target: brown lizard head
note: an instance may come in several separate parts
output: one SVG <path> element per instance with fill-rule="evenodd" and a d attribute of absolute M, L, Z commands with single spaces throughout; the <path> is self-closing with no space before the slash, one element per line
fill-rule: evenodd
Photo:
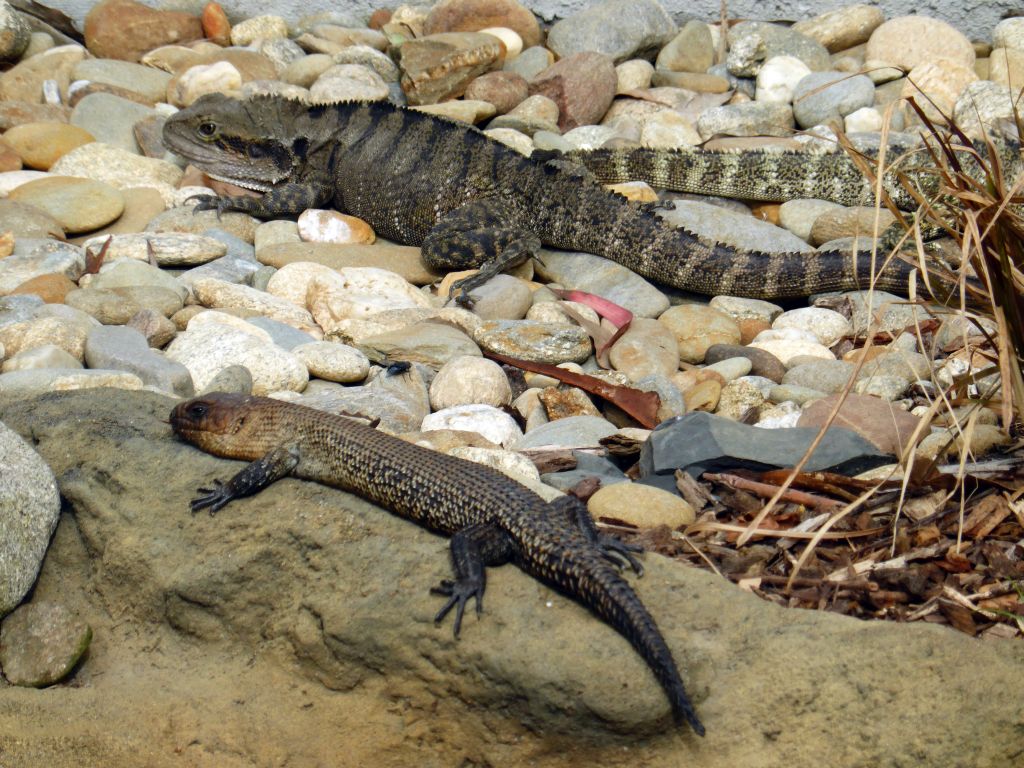
<path fill-rule="evenodd" d="M 266 416 L 273 416 L 275 400 L 232 393 L 216 392 L 179 403 L 171 412 L 170 423 L 173 431 L 179 437 L 214 455 L 245 460 L 254 460 L 260 458 L 272 447 L 264 437 L 272 436 L 273 431 L 266 429 Z"/>
<path fill-rule="evenodd" d="M 304 162 L 294 149 L 295 114 L 307 108 L 299 102 L 281 98 L 257 98 L 241 101 L 218 94 L 208 94 L 199 98 L 191 105 L 168 118 L 163 128 L 163 141 L 168 148 L 187 159 L 213 178 L 258 191 L 265 191 L 292 178 Z"/>

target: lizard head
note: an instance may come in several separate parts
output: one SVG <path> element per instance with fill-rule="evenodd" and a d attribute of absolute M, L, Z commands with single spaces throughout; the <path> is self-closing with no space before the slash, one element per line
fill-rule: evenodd
<path fill-rule="evenodd" d="M 185 158 L 213 178 L 258 191 L 266 191 L 276 185 L 289 180 L 302 164 L 303 159 L 295 147 L 297 137 L 288 135 L 294 132 L 295 120 L 291 113 L 306 110 L 306 104 L 281 98 L 257 98 L 241 101 L 218 94 L 208 94 L 168 118 L 163 129 L 163 141 L 169 149 Z"/>
<path fill-rule="evenodd" d="M 172 429 L 177 436 L 212 454 L 232 458 L 254 460 L 262 456 L 267 449 L 259 439 L 252 439 L 254 431 L 258 431 L 257 419 L 258 407 L 267 399 L 239 394 L 217 392 L 188 400 L 178 404 L 171 412 L 170 421 Z"/>

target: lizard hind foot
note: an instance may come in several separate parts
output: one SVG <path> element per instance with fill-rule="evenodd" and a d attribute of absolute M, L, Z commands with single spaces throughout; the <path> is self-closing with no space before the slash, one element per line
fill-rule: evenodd
<path fill-rule="evenodd" d="M 478 617 L 482 612 L 482 601 L 485 585 L 484 579 L 479 578 L 463 577 L 454 581 L 450 580 L 442 580 L 438 586 L 431 588 L 430 593 L 445 596 L 449 598 L 436 615 L 434 619 L 435 624 L 440 624 L 454 607 L 456 611 L 453 630 L 455 639 L 459 637 L 462 621 L 467 603 L 471 599 L 475 599 L 475 610 Z"/>
<path fill-rule="evenodd" d="M 610 535 L 599 534 L 595 543 L 599 548 L 603 557 L 620 569 L 628 567 L 632 569 L 638 577 L 642 577 L 644 573 L 643 565 L 633 554 L 643 554 L 644 548 L 638 545 L 625 542 L 614 536 Z"/>

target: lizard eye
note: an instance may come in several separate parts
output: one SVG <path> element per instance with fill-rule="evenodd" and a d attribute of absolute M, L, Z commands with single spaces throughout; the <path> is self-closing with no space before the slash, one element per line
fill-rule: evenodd
<path fill-rule="evenodd" d="M 217 124 L 211 121 L 204 121 L 198 125 L 197 130 L 200 136 L 207 138 L 213 137 L 217 132 Z"/>
<path fill-rule="evenodd" d="M 190 418 L 197 419 L 201 419 L 207 415 L 209 409 L 207 403 L 193 403 L 187 410 L 187 413 Z"/>

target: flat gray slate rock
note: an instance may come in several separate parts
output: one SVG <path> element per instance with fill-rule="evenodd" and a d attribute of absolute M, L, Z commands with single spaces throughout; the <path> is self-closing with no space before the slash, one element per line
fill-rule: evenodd
<path fill-rule="evenodd" d="M 696 478 L 705 472 L 714 472 L 740 468 L 759 470 L 796 466 L 818 433 L 816 428 L 765 429 L 751 426 L 703 412 L 694 412 L 663 423 L 653 431 L 641 450 L 640 459 L 641 483 L 674 488 L 673 474 L 679 468 Z M 856 474 L 893 461 L 893 456 L 881 452 L 872 444 L 853 431 L 839 427 L 831 427 L 804 467 L 806 471 L 826 470 L 849 475 Z"/>
<path fill-rule="evenodd" d="M 574 469 L 558 472 L 547 473 L 541 476 L 543 482 L 563 491 L 567 491 L 575 486 L 580 482 L 591 477 L 599 478 L 601 485 L 605 486 L 629 480 L 626 476 L 613 462 L 602 456 L 598 456 L 581 451 L 577 451 L 573 453 L 577 463 Z"/>

